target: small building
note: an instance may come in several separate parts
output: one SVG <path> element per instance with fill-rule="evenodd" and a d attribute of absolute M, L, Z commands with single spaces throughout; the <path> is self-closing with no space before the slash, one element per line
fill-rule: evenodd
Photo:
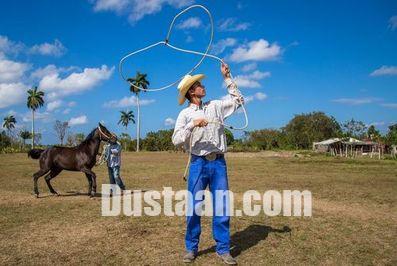
<path fill-rule="evenodd" d="M 371 157 L 376 156 L 380 159 L 384 151 L 384 145 L 376 142 L 370 141 L 364 141 L 353 138 L 333 138 L 319 142 L 313 142 L 313 150 L 317 152 L 325 152 L 329 153 L 333 156 L 350 157 L 365 156 L 369 156 Z"/>

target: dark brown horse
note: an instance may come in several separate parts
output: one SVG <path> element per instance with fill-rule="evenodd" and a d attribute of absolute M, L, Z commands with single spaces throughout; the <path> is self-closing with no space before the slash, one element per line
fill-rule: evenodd
<path fill-rule="evenodd" d="M 92 198 L 96 193 L 96 175 L 91 169 L 96 165 L 96 156 L 97 156 L 101 141 L 109 141 L 116 136 L 107 130 L 103 125 L 99 123 L 98 127 L 91 132 L 82 143 L 74 147 L 62 147 L 56 146 L 45 149 L 33 149 L 28 152 L 28 156 L 34 159 L 39 159 L 40 166 L 40 170 L 33 174 L 34 188 L 34 194 L 38 197 L 39 193 L 37 183 L 38 178 L 46 174 L 45 180 L 51 193 L 59 195 L 51 185 L 50 180 L 57 176 L 62 170 L 75 171 L 80 171 L 85 173 L 89 185 L 88 188 L 88 193 Z"/>

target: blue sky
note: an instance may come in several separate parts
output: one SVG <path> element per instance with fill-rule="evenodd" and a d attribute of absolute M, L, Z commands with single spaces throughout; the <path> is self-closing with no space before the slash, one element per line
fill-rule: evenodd
<path fill-rule="evenodd" d="M 19 128 L 30 128 L 30 114 L 26 106 L 26 90 L 35 84 L 46 93 L 46 104 L 38 111 L 36 129 L 43 134 L 42 143 L 49 144 L 57 142 L 53 127 L 55 120 L 70 121 L 71 132 L 88 132 L 103 120 L 110 130 L 120 133 L 125 130 L 117 124 L 120 110 L 136 110 L 135 99 L 128 90 L 128 84 L 121 80 L 117 68 L 119 60 L 127 53 L 164 39 L 173 16 L 192 3 L 205 5 L 212 12 L 215 24 L 215 33 L 212 52 L 228 62 L 242 92 L 246 97 L 248 114 L 250 122 L 249 129 L 282 127 L 296 114 L 314 111 L 323 111 L 341 121 L 353 118 L 375 125 L 384 133 L 390 124 L 397 122 L 397 1 L 225 1 L 155 0 L 149 1 L 125 0 L 55 1 L 37 1 L 2 1 L 0 12 L 0 115 L 15 114 Z M 194 55 L 179 53 L 161 45 L 126 62 L 125 68 L 127 76 L 133 76 L 137 70 L 147 73 L 152 86 L 159 87 L 174 81 L 189 70 L 199 58 Z M 178 106 L 176 87 L 165 91 L 142 93 L 142 135 L 155 130 L 173 128 L 173 123 L 182 107 Z M 193 10 L 180 18 L 170 40 L 175 46 L 204 51 L 209 37 L 209 20 L 201 10 Z M 195 73 L 206 73 L 207 99 L 221 98 L 226 95 L 219 69 L 219 62 L 207 58 Z M 244 121 L 241 113 L 230 118 L 229 124 L 241 125 Z M 135 126 L 130 126 L 129 133 L 135 138 Z"/>

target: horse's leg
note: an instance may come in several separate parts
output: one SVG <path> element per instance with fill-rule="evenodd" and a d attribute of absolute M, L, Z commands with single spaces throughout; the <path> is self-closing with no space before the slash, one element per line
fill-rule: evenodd
<path fill-rule="evenodd" d="M 96 187 L 97 189 L 96 180 L 96 176 L 94 172 L 90 169 L 86 168 L 83 168 L 81 171 L 90 176 L 92 181 L 92 188 L 91 195 L 89 196 L 94 197 L 96 194 Z"/>
<path fill-rule="evenodd" d="M 33 174 L 34 188 L 34 193 L 38 199 L 39 194 L 37 182 L 38 178 L 42 176 L 48 172 L 50 170 L 48 169 L 40 169 L 39 171 Z"/>
<path fill-rule="evenodd" d="M 46 182 L 49 189 L 52 194 L 55 194 L 59 196 L 59 194 L 55 191 L 50 182 L 50 180 L 57 176 L 62 170 L 62 169 L 57 168 L 55 169 L 51 169 L 51 172 L 46 176 L 45 177 Z"/>
<path fill-rule="evenodd" d="M 92 189 L 92 179 L 90 175 L 86 173 L 85 174 L 88 181 L 88 195 L 91 195 Z"/>

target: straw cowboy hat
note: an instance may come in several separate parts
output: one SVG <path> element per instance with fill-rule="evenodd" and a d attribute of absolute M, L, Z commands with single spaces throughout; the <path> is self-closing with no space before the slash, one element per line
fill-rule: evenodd
<path fill-rule="evenodd" d="M 190 76 L 192 75 L 186 75 L 181 81 L 178 85 L 179 95 L 178 99 L 179 105 L 182 105 L 185 101 L 186 100 L 185 96 L 190 87 L 197 81 L 200 81 L 205 78 L 205 75 L 201 74 Z"/>

